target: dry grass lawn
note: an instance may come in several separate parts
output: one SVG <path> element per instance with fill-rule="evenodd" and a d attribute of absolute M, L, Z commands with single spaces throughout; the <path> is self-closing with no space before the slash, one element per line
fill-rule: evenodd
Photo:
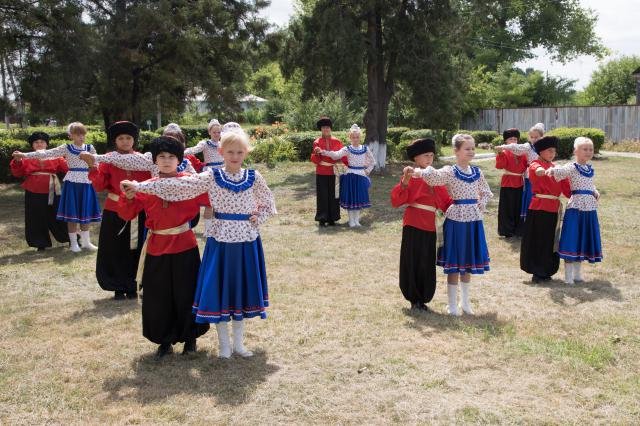
<path fill-rule="evenodd" d="M 640 298 L 638 248 L 640 244 L 640 159 L 610 158 L 596 162 L 597 181 L 602 197 L 600 212 L 606 260 L 599 265 L 583 267 L 588 282 L 570 288 L 560 281 L 562 271 L 548 284 L 532 285 L 518 266 L 518 246 L 496 236 L 498 174 L 490 160 L 480 163 L 495 193 L 485 224 L 492 261 L 490 273 L 473 279 L 472 301 L 477 315 L 452 319 L 445 314 L 445 278 L 441 273 L 432 314 L 411 314 L 398 289 L 397 274 L 402 212 L 389 207 L 389 191 L 397 181 L 402 165 L 391 165 L 386 175 L 373 177 L 373 206 L 363 217 L 364 228 L 354 231 L 344 226 L 319 230 L 312 221 L 315 208 L 313 171 L 310 163 L 281 164 L 270 170 L 261 168 L 275 194 L 279 212 L 263 229 L 272 304 L 267 321 L 249 320 L 246 343 L 257 355 L 250 359 L 218 360 L 215 329 L 199 340 L 199 353 L 192 357 L 173 355 L 161 363 L 153 360 L 155 346 L 142 337 L 139 305 L 133 301 L 117 302 L 99 288 L 94 277 L 95 254 L 75 255 L 62 247 L 38 254 L 23 241 L 23 194 L 17 185 L 0 186 L 0 424 L 161 424 L 233 424 L 528 423 L 542 424 L 640 423 Z"/>

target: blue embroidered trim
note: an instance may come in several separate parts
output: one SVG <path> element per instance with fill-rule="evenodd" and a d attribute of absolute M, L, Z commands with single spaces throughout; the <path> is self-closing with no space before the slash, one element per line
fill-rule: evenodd
<path fill-rule="evenodd" d="M 244 221 L 248 220 L 252 216 L 249 214 L 243 214 L 227 213 L 215 212 L 213 216 L 217 219 L 227 220 Z"/>
<path fill-rule="evenodd" d="M 72 154 L 75 155 L 79 155 L 81 152 L 85 151 L 89 152 L 90 150 L 91 145 L 89 144 L 85 144 L 85 147 L 81 149 L 76 147 L 72 144 L 67 144 L 66 146 L 68 151 Z"/>
<path fill-rule="evenodd" d="M 479 179 L 481 175 L 480 170 L 477 166 L 470 165 L 471 173 L 469 174 L 465 173 L 456 165 L 453 166 L 455 177 L 462 181 L 470 183 L 475 181 Z"/>
<path fill-rule="evenodd" d="M 349 152 L 355 155 L 360 155 L 364 154 L 367 150 L 367 148 L 366 146 L 362 146 L 362 148 L 358 149 L 356 149 L 349 145 L 347 148 Z"/>
<path fill-rule="evenodd" d="M 226 174 L 222 169 L 213 169 L 213 174 L 216 184 L 221 187 L 237 193 L 242 192 L 252 187 L 255 181 L 255 170 L 249 169 L 245 169 L 242 177 L 240 181 L 236 182 L 229 179 Z"/>
<path fill-rule="evenodd" d="M 218 148 L 218 144 L 217 144 L 211 140 L 207 140 L 206 143 L 209 147 L 217 149 Z"/>
<path fill-rule="evenodd" d="M 224 164 L 224 161 L 220 161 L 218 162 L 210 162 L 205 164 L 205 166 L 220 166 Z"/>
<path fill-rule="evenodd" d="M 591 178 L 594 176 L 594 170 L 590 164 L 583 165 L 577 164 L 579 163 L 574 163 L 574 165 L 577 170 L 581 175 L 586 177 Z"/>
<path fill-rule="evenodd" d="M 187 168 L 188 164 L 188 161 L 185 157 L 182 162 L 178 165 L 177 170 L 178 173 L 182 172 Z"/>

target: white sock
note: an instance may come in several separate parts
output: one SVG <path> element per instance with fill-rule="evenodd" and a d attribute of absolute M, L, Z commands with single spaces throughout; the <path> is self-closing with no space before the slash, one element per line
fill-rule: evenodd
<path fill-rule="evenodd" d="M 81 250 L 78 244 L 77 237 L 77 232 L 69 232 L 70 248 L 72 252 L 78 252 Z"/>
<path fill-rule="evenodd" d="M 350 228 L 351 227 L 357 226 L 355 224 L 354 212 L 356 212 L 352 210 L 348 210 L 349 224 Z"/>
<path fill-rule="evenodd" d="M 97 247 L 91 243 L 90 238 L 90 232 L 91 231 L 87 230 L 86 231 L 82 231 L 80 232 L 82 248 L 90 250 L 97 250 Z"/>
<path fill-rule="evenodd" d="M 219 351 L 218 358 L 230 358 L 232 352 L 230 344 L 229 332 L 227 322 L 220 322 L 216 324 L 216 328 L 218 337 L 219 347 Z"/>
<path fill-rule="evenodd" d="M 573 262 L 573 275 L 574 281 L 579 282 L 583 282 L 584 280 L 581 273 L 581 262 Z"/>
<path fill-rule="evenodd" d="M 244 321 L 232 321 L 233 337 L 233 352 L 243 357 L 247 357 L 254 356 L 252 352 L 246 349 L 244 345 Z"/>
<path fill-rule="evenodd" d="M 448 303 L 447 310 L 450 315 L 457 316 L 459 315 L 458 311 L 457 302 L 457 291 L 458 285 L 454 285 L 448 284 L 447 287 Z"/>
<path fill-rule="evenodd" d="M 354 221 L 356 226 L 361 226 L 360 222 L 359 222 L 361 211 L 362 210 L 355 210 L 354 213 Z"/>
<path fill-rule="evenodd" d="M 469 295 L 470 283 L 468 283 L 460 282 L 461 298 L 461 305 L 463 312 L 469 315 L 473 315 L 473 311 L 471 308 L 469 300 Z"/>
<path fill-rule="evenodd" d="M 575 264 L 576 263 L 564 261 L 565 275 L 565 283 L 568 284 L 574 284 L 574 278 Z"/>

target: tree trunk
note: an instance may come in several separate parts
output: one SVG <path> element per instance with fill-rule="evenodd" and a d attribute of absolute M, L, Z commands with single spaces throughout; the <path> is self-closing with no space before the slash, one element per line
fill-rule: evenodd
<path fill-rule="evenodd" d="M 4 119 L 7 130 L 11 129 L 10 128 L 9 109 L 9 102 L 7 90 L 6 77 L 6 73 L 4 64 L 5 62 L 4 58 L 0 58 L 0 68 L 2 83 L 3 94 L 3 98 L 5 103 L 5 110 Z"/>
<path fill-rule="evenodd" d="M 385 81 L 385 55 L 383 49 L 381 11 L 376 8 L 367 18 L 368 51 L 367 58 L 367 90 L 368 94 L 367 109 L 364 116 L 364 122 L 366 130 L 366 140 L 376 160 L 375 170 L 384 169 L 386 162 L 386 139 L 388 120 L 388 110 L 393 90 L 392 76 L 388 74 Z M 388 69 L 392 69 L 390 64 Z"/>

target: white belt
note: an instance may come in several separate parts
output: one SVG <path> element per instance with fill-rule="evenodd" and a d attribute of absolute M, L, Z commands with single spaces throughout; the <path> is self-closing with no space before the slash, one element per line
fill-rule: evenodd
<path fill-rule="evenodd" d="M 107 195 L 108 198 L 116 202 L 118 202 L 120 197 L 117 194 L 109 192 Z"/>
<path fill-rule="evenodd" d="M 53 205 L 54 197 L 56 195 L 60 195 L 61 189 L 60 181 L 55 173 L 43 172 L 35 172 L 31 175 L 50 175 L 49 185 L 48 200 L 48 205 Z"/>
<path fill-rule="evenodd" d="M 320 161 L 319 165 L 324 166 L 332 167 L 336 164 L 327 162 L 323 161 Z"/>
<path fill-rule="evenodd" d="M 559 198 L 561 197 L 552 195 L 544 194 L 535 194 L 533 195 L 537 198 L 548 199 L 559 200 Z"/>
<path fill-rule="evenodd" d="M 522 177 L 523 175 L 524 174 L 515 173 L 508 171 L 505 170 L 503 173 L 503 177 L 505 175 L 513 176 L 517 176 Z"/>
<path fill-rule="evenodd" d="M 415 203 L 408 204 L 408 207 L 412 207 L 428 211 L 433 212 L 435 213 L 437 209 L 433 206 L 416 203 Z"/>

